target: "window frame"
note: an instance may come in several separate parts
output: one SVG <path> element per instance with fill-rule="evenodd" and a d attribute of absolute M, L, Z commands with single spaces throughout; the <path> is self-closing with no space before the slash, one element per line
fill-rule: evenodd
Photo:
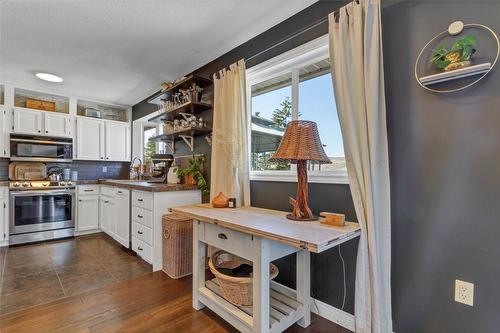
<path fill-rule="evenodd" d="M 291 73 L 292 77 L 291 89 L 292 115 L 297 118 L 299 97 L 299 69 L 303 67 L 322 60 L 329 57 L 329 51 L 328 34 L 318 38 L 279 55 L 273 58 L 247 69 L 246 73 L 247 81 L 247 106 L 250 111 L 248 119 L 248 142 L 251 143 L 251 101 L 252 97 L 251 90 L 252 85 L 262 82 L 287 73 Z M 293 166 L 291 171 L 266 170 L 264 171 L 255 171 L 251 170 L 251 149 L 249 149 L 249 177 L 251 181 L 295 182 L 297 182 L 297 176 Z M 342 184 L 349 184 L 348 180 L 347 171 L 335 170 L 337 171 L 308 171 L 308 182 L 313 183 Z"/>

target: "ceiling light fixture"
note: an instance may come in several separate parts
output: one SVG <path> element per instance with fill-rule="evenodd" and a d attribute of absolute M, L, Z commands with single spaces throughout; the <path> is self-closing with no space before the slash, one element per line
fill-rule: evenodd
<path fill-rule="evenodd" d="M 36 73 L 36 77 L 42 80 L 52 82 L 58 83 L 63 82 L 63 79 L 60 77 L 52 74 L 39 72 L 41 73 Z"/>

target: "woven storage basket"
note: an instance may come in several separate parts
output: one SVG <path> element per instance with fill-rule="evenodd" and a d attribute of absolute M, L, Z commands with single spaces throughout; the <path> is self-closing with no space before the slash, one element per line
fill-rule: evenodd
<path fill-rule="evenodd" d="M 176 279 L 192 274 L 192 219 L 191 219 L 179 214 L 167 214 L 162 216 L 163 236 L 163 271 L 170 277 Z"/>
<path fill-rule="evenodd" d="M 252 265 L 252 262 L 234 255 L 222 250 L 219 250 L 210 257 L 209 263 L 209 267 L 211 271 L 215 276 L 225 299 L 236 306 L 252 306 L 253 302 L 253 278 L 251 277 L 246 278 L 240 277 L 235 277 L 223 274 L 216 269 L 219 268 L 235 268 L 244 263 Z M 272 280 L 278 275 L 279 271 L 275 265 L 271 263 L 270 266 L 270 279 Z"/>

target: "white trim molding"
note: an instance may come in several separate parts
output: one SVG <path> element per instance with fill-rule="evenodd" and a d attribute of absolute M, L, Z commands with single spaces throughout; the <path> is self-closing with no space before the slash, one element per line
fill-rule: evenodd
<path fill-rule="evenodd" d="M 351 314 L 320 301 L 312 298 L 310 307 L 312 312 L 330 321 L 351 331 L 355 332 L 355 317 Z"/>
<path fill-rule="evenodd" d="M 349 184 L 347 173 L 347 171 L 343 170 L 336 171 L 314 171 L 308 172 L 308 182 L 311 183 L 338 184 Z M 250 171 L 250 181 L 259 181 L 282 182 L 297 182 L 297 176 L 296 171 Z"/>

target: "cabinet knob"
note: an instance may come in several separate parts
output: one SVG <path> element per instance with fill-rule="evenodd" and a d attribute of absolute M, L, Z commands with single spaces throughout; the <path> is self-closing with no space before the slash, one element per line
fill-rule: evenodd
<path fill-rule="evenodd" d="M 100 158 L 101 159 L 103 159 L 102 155 Z"/>
<path fill-rule="evenodd" d="M 80 199 L 77 201 L 82 202 L 82 200 Z"/>
<path fill-rule="evenodd" d="M 219 240 L 220 239 L 226 240 L 228 237 L 223 233 L 219 233 L 218 236 Z"/>
<path fill-rule="evenodd" d="M 143 215 L 139 214 L 138 213 L 137 217 L 142 219 L 143 217 Z"/>
<path fill-rule="evenodd" d="M 142 202 L 143 202 L 143 199 L 142 198 L 138 198 L 137 201 Z"/>
<path fill-rule="evenodd" d="M 46 129 L 45 133 L 49 133 L 48 129 L 47 131 Z"/>
<path fill-rule="evenodd" d="M 41 133 L 41 130 L 38 130 L 38 133 Z"/>
<path fill-rule="evenodd" d="M 139 230 L 136 232 L 141 235 L 143 234 L 143 232 Z"/>
<path fill-rule="evenodd" d="M 136 248 L 140 251 L 143 251 L 143 248 L 139 246 Z"/>

